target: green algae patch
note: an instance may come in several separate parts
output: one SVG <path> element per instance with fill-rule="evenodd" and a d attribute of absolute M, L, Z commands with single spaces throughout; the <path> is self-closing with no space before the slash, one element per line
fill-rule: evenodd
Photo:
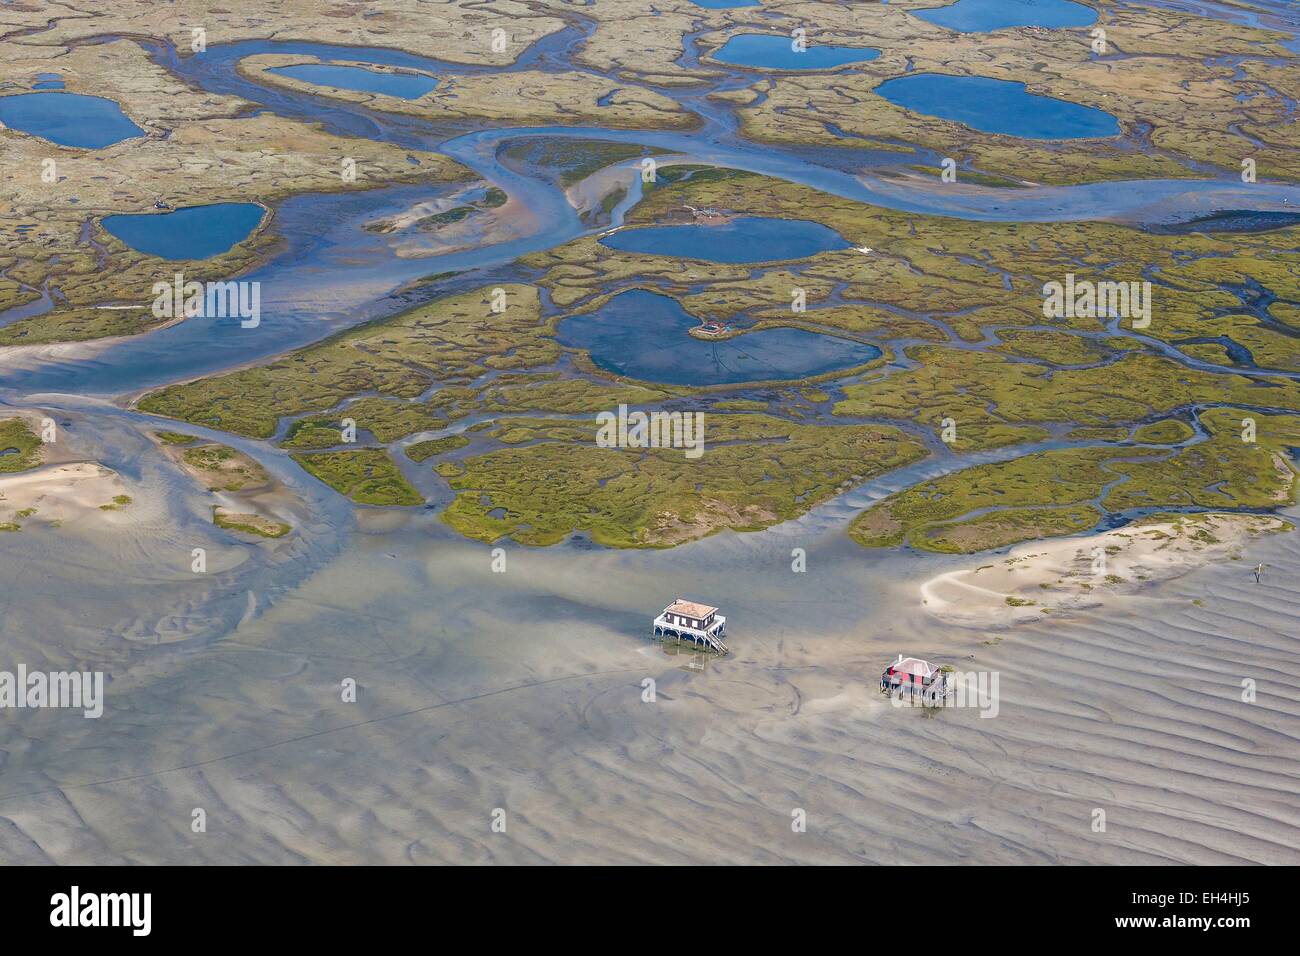
<path fill-rule="evenodd" d="M 470 440 L 462 435 L 450 435 L 442 438 L 429 440 L 413 444 L 405 450 L 408 457 L 418 463 L 422 463 L 432 457 L 465 447 L 469 444 Z"/>
<path fill-rule="evenodd" d="M 345 496 L 360 504 L 380 506 L 410 506 L 422 504 L 423 499 L 417 490 L 408 482 L 385 452 L 380 449 L 356 449 L 358 450 L 317 453 L 295 453 L 292 457 L 309 473 Z"/>
<path fill-rule="evenodd" d="M 621 142 L 593 139 L 559 139 L 529 138 L 507 144 L 500 154 L 501 158 L 509 164 L 517 166 L 530 164 L 554 171 L 558 176 L 561 185 L 567 188 L 608 166 L 633 158 L 664 154 L 666 150 Z"/>
<path fill-rule="evenodd" d="M 40 438 L 25 420 L 20 418 L 0 419 L 0 473 L 13 473 L 27 470 L 39 465 L 42 459 L 42 443 Z"/>
<path fill-rule="evenodd" d="M 712 415 L 707 418 L 704 454 L 691 460 L 679 449 L 626 449 L 597 447 L 594 425 L 531 419 L 502 422 L 493 436 L 516 445 L 436 468 L 459 495 L 444 513 L 443 520 L 467 537 L 490 542 L 507 536 L 528 545 L 552 545 L 575 533 L 587 534 L 598 544 L 620 547 L 668 547 L 725 530 L 752 531 L 798 516 L 820 502 L 867 479 L 924 457 L 924 446 L 897 428 L 871 425 L 835 426 L 797 425 L 764 415 Z"/>
<path fill-rule="evenodd" d="M 153 433 L 156 438 L 165 445 L 174 446 L 183 446 L 191 444 L 197 440 L 195 436 L 173 431 L 156 431 Z"/>
<path fill-rule="evenodd" d="M 253 513 L 230 512 L 220 507 L 213 507 L 213 523 L 218 527 L 266 538 L 274 539 L 283 537 L 291 531 L 290 525 Z"/>

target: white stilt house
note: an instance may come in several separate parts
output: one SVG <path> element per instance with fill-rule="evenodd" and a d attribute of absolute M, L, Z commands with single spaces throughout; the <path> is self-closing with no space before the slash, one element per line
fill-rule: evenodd
<path fill-rule="evenodd" d="M 729 652 L 724 642 L 726 618 L 717 613 L 717 608 L 678 598 L 653 620 L 654 638 L 661 640 L 689 641 L 697 645 L 703 645 L 723 654 Z"/>

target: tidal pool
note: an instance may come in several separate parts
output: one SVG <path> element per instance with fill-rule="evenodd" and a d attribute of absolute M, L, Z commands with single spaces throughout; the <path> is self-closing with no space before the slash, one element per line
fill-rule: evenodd
<path fill-rule="evenodd" d="M 686 333 L 700 322 L 684 310 L 674 299 L 644 290 L 632 290 L 616 296 L 596 312 L 566 318 L 558 325 L 557 338 L 566 346 L 588 350 L 594 363 L 608 371 L 643 381 L 668 384 L 703 386 L 770 380 L 793 380 L 860 366 L 880 356 L 881 351 L 871 345 L 798 329 L 767 329 L 720 341 L 698 340 Z"/>
<path fill-rule="evenodd" d="M 101 223 L 107 231 L 136 251 L 170 260 L 202 259 L 223 253 L 248 236 L 261 220 L 263 208 L 255 203 L 219 203 L 182 208 L 170 212 L 154 214 L 119 214 L 105 217 Z"/>
<path fill-rule="evenodd" d="M 819 252 L 849 248 L 849 244 L 835 231 L 819 223 L 801 220 L 788 220 L 764 217 L 738 217 L 728 222 L 715 225 L 696 224 L 646 227 L 622 230 L 601 240 L 607 247 L 623 251 L 688 258 L 724 263 L 747 263 L 802 258 Z"/>
<path fill-rule="evenodd" d="M 116 102 L 106 98 L 63 92 L 43 91 L 0 97 L 0 120 L 5 126 L 66 146 L 94 149 L 105 147 L 129 138 L 143 135 L 144 131 L 127 117 Z"/>
<path fill-rule="evenodd" d="M 1114 136 L 1121 130 L 1114 116 L 1099 109 L 1028 92 L 1024 83 L 987 78 L 923 73 L 889 79 L 873 91 L 895 104 L 917 112 L 961 123 L 977 130 L 1026 138 L 1055 140 Z"/>
<path fill-rule="evenodd" d="M 357 91 L 379 93 L 410 100 L 417 99 L 436 88 L 438 80 L 422 74 L 377 71 L 357 66 L 330 64 L 297 64 L 273 68 L 268 71 L 317 85 Z"/>
<path fill-rule="evenodd" d="M 783 70 L 824 70 L 855 62 L 863 62 L 878 58 L 881 50 L 865 47 L 847 47 L 809 43 L 803 52 L 793 51 L 791 38 L 784 35 L 742 34 L 731 37 L 711 56 L 715 60 L 732 65 Z"/>
<path fill-rule="evenodd" d="M 1072 0 L 959 0 L 947 6 L 910 11 L 916 16 L 931 23 L 959 32 L 986 32 L 1012 27 L 1034 26 L 1046 28 L 1065 28 L 1086 26 L 1096 22 L 1097 14 L 1094 9 Z"/>

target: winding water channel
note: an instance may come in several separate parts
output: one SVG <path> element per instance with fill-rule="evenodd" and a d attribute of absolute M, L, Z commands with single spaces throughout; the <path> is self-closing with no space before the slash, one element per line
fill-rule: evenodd
<path fill-rule="evenodd" d="M 642 194 L 636 163 L 619 164 L 628 192 L 603 225 L 584 223 L 551 175 L 501 161 L 502 147 L 522 137 L 616 140 L 664 150 L 676 159 L 749 170 L 881 207 L 981 221 L 1172 223 L 1233 211 L 1280 214 L 1300 209 L 1300 187 L 1215 178 L 1014 189 L 951 188 L 876 174 L 940 157 L 851 149 L 807 149 L 746 142 L 730 107 L 707 94 L 753 84 L 755 73 L 726 67 L 710 89 L 655 88 L 699 117 L 692 132 L 539 127 L 485 129 L 381 111 L 247 78 L 236 67 L 249 54 L 284 53 L 418 70 L 440 79 L 484 70 L 390 50 L 250 40 L 183 57 L 166 45 L 152 48 L 154 59 L 191 84 L 330 131 L 447 155 L 520 204 L 514 234 L 474 247 L 410 258 L 368 225 L 464 187 L 412 183 L 288 198 L 266 212 L 283 246 L 244 278 L 262 282 L 262 324 L 245 330 L 236 319 L 186 321 L 133 338 L 66 347 L 9 350 L 0 377 L 0 405 L 51 410 L 84 455 L 129 479 L 137 494 L 128 525 L 8 536 L 6 633 L 19 658 L 108 671 L 113 722 L 47 713 L 5 723 L 0 798 L 11 832 L 59 835 L 38 849 L 57 861 L 92 852 L 105 862 L 393 861 L 458 858 L 437 845 L 443 829 L 479 863 L 500 851 L 463 836 L 483 829 L 487 806 L 509 806 L 513 835 L 535 824 L 546 839 L 520 863 L 605 843 L 622 852 L 607 817 L 636 837 L 625 859 L 688 859 L 729 859 L 714 843 L 747 847 L 788 826 L 786 795 L 810 777 L 833 839 L 910 863 L 938 844 L 954 861 L 1093 857 L 1100 843 L 1088 829 L 1067 854 L 1083 793 L 1129 791 L 1144 816 L 1167 804 L 1170 833 L 1192 816 L 1222 822 L 1224 860 L 1249 853 L 1259 807 L 1277 804 L 1274 783 L 1240 796 L 1219 780 L 1274 779 L 1246 760 L 1295 736 L 1270 707 L 1261 730 L 1239 711 L 1151 711 L 1163 698 L 1188 699 L 1187 680 L 1242 658 L 1246 635 L 1265 635 L 1249 653 L 1268 674 L 1288 672 L 1259 649 L 1284 645 L 1299 619 L 1262 606 L 1254 583 L 1242 603 L 1261 620 L 1233 622 L 1230 603 L 1192 588 L 1101 633 L 1087 620 L 999 643 L 934 625 L 919 607 L 914 582 L 969 561 L 904 549 L 859 549 L 843 532 L 853 515 L 894 491 L 974 465 L 1065 446 L 1176 450 L 1208 440 L 1196 407 L 1181 410 L 1194 433 L 1176 446 L 1072 440 L 1064 424 L 1040 442 L 958 455 L 927 428 L 903 423 L 932 453 L 758 533 L 721 533 L 662 551 L 598 549 L 580 534 L 552 549 L 509 546 L 509 575 L 489 570 L 489 545 L 463 538 L 439 519 L 452 492 L 427 464 L 391 456 L 430 507 L 363 510 L 307 474 L 280 445 L 148 415 L 129 406 L 141 391 L 255 362 L 411 305 L 408 283 L 444 272 L 435 294 L 538 278 L 517 257 L 618 227 Z M 293 534 L 270 545 L 241 543 L 213 526 L 212 497 L 161 455 L 147 432 L 173 428 L 251 455 L 300 502 Z M 1002 672 L 1019 710 L 998 721 L 884 720 L 864 706 L 882 660 L 901 650 Z M 660 596 L 681 593 L 724 606 L 743 652 L 700 676 L 638 641 Z M 573 25 L 532 46 L 509 70 L 566 70 L 592 28 L 578 8 L 565 14 Z M 1254 11 L 1204 0 L 1168 0 L 1254 25 L 1300 31 L 1294 3 L 1256 0 Z M 1295 579 L 1295 536 L 1275 536 L 1250 553 L 1279 585 Z M 1241 374 L 1115 324 L 1082 338 L 1137 337 L 1143 347 L 1207 372 Z M 1181 774 L 1136 781 L 1129 748 L 1113 744 L 1128 725 L 1143 755 L 1172 754 Z M 980 342 L 962 341 L 944 318 L 868 303 L 946 331 L 952 349 L 996 347 L 1000 328 L 984 323 Z M 491 415 L 487 411 L 396 442 L 396 446 L 467 431 Z M 1200 723 L 1243 744 L 1161 735 L 1159 729 Z M 731 349 L 770 341 L 773 368 L 790 336 L 776 330 L 733 338 Z M 222 835 L 190 839 L 190 812 L 203 799 Z M 805 408 L 824 419 L 847 377 L 821 384 Z M 41 300 L 0 316 L 0 325 L 53 306 L 58 291 L 45 288 Z M 1133 677 L 1158 692 L 1139 705 L 1110 674 Z M 1141 829 L 1137 844 L 1102 862 L 1151 862 Z M 661 681 L 663 708 L 640 703 L 646 673 Z M 339 704 L 337 687 L 345 675 L 363 689 L 359 704 Z M 897 339 L 891 364 L 862 374 L 885 374 L 914 365 Z M 1235 289 L 1247 309 L 1267 308 L 1267 289 Z M 1191 801 L 1211 778 L 1226 797 L 1203 808 Z M 210 574 L 190 573 L 195 544 L 209 548 Z M 791 574 L 792 547 L 808 554 L 810 574 Z M 1162 637 L 1164 623 L 1191 643 L 1186 655 Z M 898 831 L 942 835 L 912 850 Z M 676 803 L 691 809 L 686 828 L 665 809 Z M 681 62 L 694 65 L 702 53 L 691 36 Z M 751 0 L 695 0 L 702 7 L 741 6 Z M 620 344 L 612 335 L 606 365 L 617 369 Z M 1256 379 L 1300 374 L 1248 367 Z M 666 310 L 658 324 L 680 330 L 680 315 Z M 745 383 L 700 402 L 747 394 Z M 623 291 L 624 307 L 656 293 Z M 851 305 L 841 285 L 828 304 Z M 1220 617 L 1237 630 L 1219 640 Z"/>
<path fill-rule="evenodd" d="M 440 286 L 441 293 L 521 276 L 514 259 L 598 231 L 582 223 L 560 187 L 547 176 L 510 169 L 498 159 L 503 145 L 525 137 L 610 140 L 653 147 L 690 161 L 751 171 L 892 209 L 986 221 L 1057 221 L 1180 222 L 1226 210 L 1279 214 L 1300 210 L 1300 185 L 1268 183 L 1245 186 L 1234 177 L 1194 180 L 1153 180 L 1015 189 L 951 189 L 937 183 L 897 183 L 872 174 L 873 169 L 917 161 L 917 156 L 842 149 L 809 149 L 750 143 L 739 134 L 733 111 L 707 94 L 751 83 L 754 75 L 738 68 L 703 91 L 655 87 L 695 115 L 700 127 L 688 133 L 591 127 L 511 127 L 467 130 L 466 125 L 385 112 L 307 92 L 258 82 L 237 70 L 244 57 L 268 53 L 307 55 L 320 59 L 416 69 L 435 77 L 480 74 L 487 69 L 386 49 L 258 40 L 215 45 L 203 53 L 182 57 L 173 46 L 153 45 L 152 57 L 187 83 L 214 93 L 238 96 L 281 116 L 323 124 L 329 131 L 444 154 L 467 167 L 525 208 L 526 226 L 506 241 L 413 259 L 396 255 L 390 243 L 362 226 L 448 191 L 447 187 L 384 184 L 369 190 L 294 196 L 274 208 L 272 227 L 285 241 L 285 248 L 245 277 L 261 283 L 263 320 L 256 329 L 241 329 L 236 319 L 189 321 L 85 350 L 28 357 L 0 374 L 0 397 L 13 404 L 36 399 L 82 407 L 134 395 L 157 386 L 233 368 L 316 341 L 338 329 L 396 312 L 409 302 L 392 294 L 406 283 L 434 273 L 460 273 Z M 572 25 L 534 44 L 506 71 L 583 69 L 571 60 L 594 26 L 575 12 Z M 640 198 L 639 171 L 627 163 L 628 196 L 612 211 L 613 227 Z M 1166 344 L 1143 338 L 1145 343 L 1193 367 L 1214 371 L 1240 371 L 1192 359 Z M 1270 7 L 1261 17 L 1273 26 L 1300 21 L 1293 11 Z M 683 63 L 699 62 L 695 38 L 689 37 Z M 0 318 L 0 324 L 33 311 L 30 306 Z M 1253 374 L 1295 375 L 1252 368 Z"/>

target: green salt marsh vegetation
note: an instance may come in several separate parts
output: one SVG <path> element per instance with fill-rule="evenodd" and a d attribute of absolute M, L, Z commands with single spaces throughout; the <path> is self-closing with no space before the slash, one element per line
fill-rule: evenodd
<path fill-rule="evenodd" d="M 925 456 L 925 446 L 898 429 L 886 426 L 842 426 L 798 425 L 764 415 L 712 415 L 708 421 L 708 448 L 703 456 L 689 460 L 680 449 L 625 449 L 596 447 L 593 424 L 531 419 L 501 421 L 500 440 L 516 445 L 443 466 L 439 471 L 459 494 L 443 515 L 448 524 L 468 537 L 491 542 L 507 536 L 527 545 L 552 545 L 577 531 L 599 544 L 620 547 L 667 547 L 725 529 L 756 530 L 793 517 L 841 490 Z"/>
<path fill-rule="evenodd" d="M 1068 533 L 1095 525 L 1103 515 L 1092 503 L 1118 475 L 1106 466 L 1123 455 L 1148 456 L 1157 453 L 1152 451 L 1090 448 L 1046 451 L 1003 462 L 979 465 L 921 483 L 878 502 L 854 519 L 849 528 L 850 538 L 867 547 L 894 547 L 906 544 L 926 550 L 973 552 L 1031 539 Z"/>
<path fill-rule="evenodd" d="M 476 416 L 473 454 L 446 458 L 469 444 L 464 434 L 417 441 L 404 454 L 439 475 L 456 495 L 442 518 L 466 537 L 546 546 L 576 533 L 619 547 L 667 547 L 727 528 L 752 531 L 798 515 L 834 494 L 928 454 L 915 428 L 939 435 L 947 418 L 957 425 L 953 455 L 1040 442 L 1055 434 L 1098 447 L 1054 449 L 955 472 L 888 498 L 854 520 L 849 535 L 861 544 L 965 552 L 1090 529 L 1109 512 L 1155 507 L 1269 507 L 1290 477 L 1282 412 L 1300 413 L 1300 385 L 1284 378 L 1197 369 L 1153 350 L 1146 338 L 1168 341 L 1221 333 L 1285 352 L 1289 338 L 1251 313 L 1229 314 L 1237 296 L 1219 286 L 1254 276 L 1285 298 L 1300 298 L 1300 261 L 1285 230 L 1265 235 L 1155 235 L 1104 223 L 1011 224 L 959 221 L 879 209 L 735 170 L 691 171 L 661 178 L 628 217 L 632 225 L 694 221 L 689 207 L 822 222 L 871 254 L 849 249 L 771 265 L 704 263 L 615 251 L 588 237 L 524 258 L 561 312 L 543 316 L 537 287 L 512 284 L 504 312 L 493 312 L 488 288 L 440 299 L 254 367 L 160 390 L 139 401 L 142 409 L 267 440 L 290 418 L 281 443 L 311 473 L 361 504 L 412 505 L 423 502 L 383 447 L 339 448 L 344 418 L 384 445 Z M 746 316 L 754 323 L 837 330 L 879 343 L 887 353 L 872 368 L 833 375 L 818 387 L 743 385 L 713 391 L 632 381 L 600 372 L 583 353 L 562 349 L 552 335 L 565 310 L 589 310 L 626 288 L 649 288 L 675 297 L 695 314 Z M 1100 280 L 1137 281 L 1146 265 L 1160 270 L 1152 324 L 1138 335 L 1099 318 L 1045 318 L 1042 286 L 1069 271 Z M 708 409 L 704 457 L 694 461 L 673 450 L 597 448 L 592 414 L 619 406 L 654 408 Z M 1226 415 L 1244 415 L 1259 408 L 1260 439 L 1250 450 L 1231 445 Z M 1198 442 L 1184 419 L 1199 410 L 1211 440 Z M 790 289 L 807 291 L 808 312 L 790 311 Z M 1277 367 L 1297 361 L 1293 348 Z"/>
<path fill-rule="evenodd" d="M 1300 443 L 1300 416 L 1261 414 L 1248 409 L 1216 408 L 1203 411 L 1199 417 L 1211 437 L 1205 441 L 1170 451 L 1153 448 L 1077 448 L 1046 451 L 1005 462 L 975 466 L 918 485 L 884 499 L 855 518 L 848 531 L 853 539 L 866 547 L 891 547 L 907 544 L 924 550 L 969 553 L 1039 538 L 1092 529 L 1108 512 L 1181 507 L 1223 510 L 1271 508 L 1295 501 L 1295 472 L 1286 450 Z M 1248 421 L 1253 424 L 1254 440 L 1243 441 Z M 1156 423 L 1173 438 L 1169 422 Z M 1180 421 L 1181 429 L 1190 437 L 1193 431 Z"/>
<path fill-rule="evenodd" d="M 280 417 L 332 410 L 345 400 L 375 392 L 380 400 L 361 404 L 359 426 L 392 434 L 413 420 L 420 427 L 438 427 L 443 420 L 431 411 L 408 404 L 439 383 L 466 382 L 490 370 L 520 369 L 552 362 L 560 355 L 559 345 L 542 335 L 537 291 L 529 286 L 506 285 L 506 308 L 497 315 L 492 310 L 490 288 L 446 298 L 378 322 L 350 329 L 314 345 L 290 353 L 270 363 L 161 389 L 144 396 L 138 403 L 142 410 L 257 438 L 274 436 Z"/>
<path fill-rule="evenodd" d="M 274 539 L 284 537 L 292 530 L 290 525 L 253 513 L 232 512 L 220 507 L 213 507 L 213 525 L 224 529 L 241 532 L 260 537 Z"/>
<path fill-rule="evenodd" d="M 314 453 L 294 453 L 293 457 L 307 472 L 359 504 L 378 506 L 409 506 L 423 504 L 423 497 L 402 475 L 400 471 L 383 449 L 363 448 L 354 450 Z"/>
<path fill-rule="evenodd" d="M 1187 423 L 1177 419 L 1165 419 L 1160 421 L 1142 425 L 1133 431 L 1133 438 L 1136 442 L 1151 444 L 1176 444 L 1186 441 L 1194 436 L 1195 432 Z"/>
<path fill-rule="evenodd" d="M 210 491 L 238 492 L 270 483 L 270 476 L 262 466 L 249 456 L 230 447 L 216 443 L 206 443 L 201 445 L 185 448 L 181 454 L 181 462 L 197 477 L 207 485 Z"/>
<path fill-rule="evenodd" d="M 184 433 L 166 430 L 153 432 L 156 438 L 165 445 L 174 446 L 182 446 L 191 444 L 197 440 L 194 436 Z"/>
<path fill-rule="evenodd" d="M 957 422 L 957 446 L 969 439 L 975 448 L 984 446 L 982 429 L 997 424 L 1013 425 L 1067 423 L 1104 427 L 1136 422 L 1190 405 L 1217 402 L 1272 406 L 1300 410 L 1300 385 L 1286 379 L 1265 383 L 1245 375 L 1199 371 L 1168 358 L 1147 353 L 1127 353 L 1117 362 L 1092 368 L 1052 369 L 980 352 L 934 346 L 920 346 L 907 350 L 919 367 L 842 387 L 845 398 L 834 406 L 835 414 L 857 416 L 869 414 L 912 420 L 938 430 L 945 417 Z"/>
<path fill-rule="evenodd" d="M 42 461 L 42 443 L 39 436 L 23 418 L 14 418 L 0 420 L 0 474 L 21 472 L 35 467 Z"/>
<path fill-rule="evenodd" d="M 433 457 L 462 448 L 470 444 L 470 440 L 464 436 L 457 434 L 415 443 L 405 449 L 407 455 L 413 462 L 422 463 Z"/>
<path fill-rule="evenodd" d="M 1115 463 L 1112 469 L 1128 478 L 1111 489 L 1102 503 L 1110 511 L 1154 507 L 1194 507 L 1227 510 L 1235 508 L 1272 508 L 1295 501 L 1295 475 L 1287 449 L 1300 445 L 1300 416 L 1262 414 L 1248 409 L 1218 408 L 1202 411 L 1199 419 L 1210 435 L 1208 440 L 1181 449 L 1171 456 Z M 1243 441 L 1250 422 L 1255 433 L 1252 441 Z"/>

